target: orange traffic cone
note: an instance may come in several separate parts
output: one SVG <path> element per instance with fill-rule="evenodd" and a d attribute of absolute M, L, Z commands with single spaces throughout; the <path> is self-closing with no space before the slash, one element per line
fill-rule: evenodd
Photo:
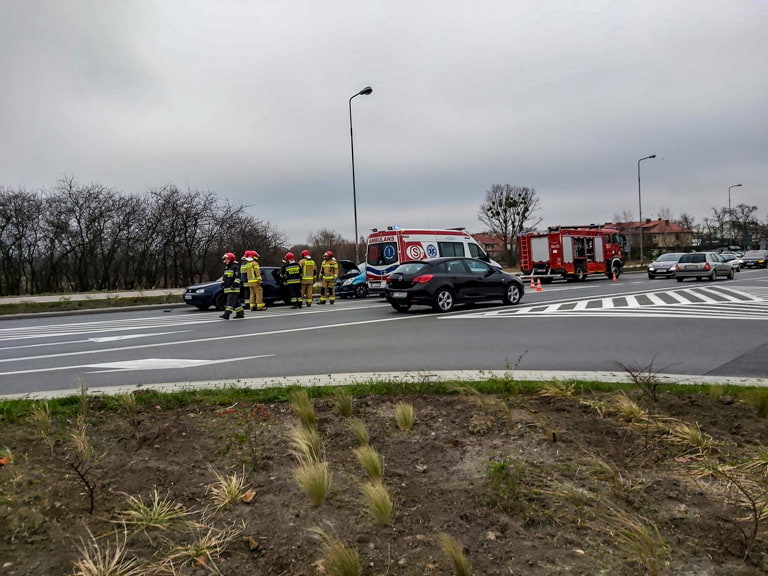
<path fill-rule="evenodd" d="M 614 269 L 612 276 L 612 282 L 616 282 L 618 281 L 616 272 Z"/>
<path fill-rule="evenodd" d="M 530 281 L 530 289 L 533 290 L 535 289 L 535 282 L 533 276 L 531 276 Z"/>
<path fill-rule="evenodd" d="M 540 279 L 537 279 L 536 288 L 535 287 L 536 292 L 543 292 L 542 284 Z"/>

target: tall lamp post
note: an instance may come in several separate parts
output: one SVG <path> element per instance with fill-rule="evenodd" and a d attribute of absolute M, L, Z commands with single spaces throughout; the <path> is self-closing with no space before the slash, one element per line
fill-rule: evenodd
<path fill-rule="evenodd" d="M 729 249 L 731 244 L 733 244 L 732 220 L 731 203 L 731 189 L 734 187 L 741 187 L 743 184 L 735 184 L 737 185 L 732 185 L 728 187 L 728 206 L 729 228 Z"/>
<path fill-rule="evenodd" d="M 358 220 L 357 216 L 356 191 L 355 178 L 354 151 L 352 115 L 352 99 L 360 95 L 370 95 L 373 91 L 372 87 L 367 86 L 349 98 L 350 139 L 351 145 L 352 174 L 353 192 L 354 221 L 355 243 L 355 254 L 356 258 L 355 262 L 357 265 L 360 261 L 359 252 Z"/>
<path fill-rule="evenodd" d="M 640 167 L 640 163 L 644 160 L 656 158 L 655 154 L 639 159 L 637 162 L 638 184 L 638 191 L 639 213 L 640 231 L 639 229 L 640 237 L 640 264 L 642 267 L 643 259 L 643 222 L 642 209 L 641 188 Z"/>

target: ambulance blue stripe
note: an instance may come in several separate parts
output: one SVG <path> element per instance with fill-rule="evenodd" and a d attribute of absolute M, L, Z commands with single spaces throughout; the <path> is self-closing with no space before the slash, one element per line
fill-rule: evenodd
<path fill-rule="evenodd" d="M 366 270 L 376 275 L 381 276 L 388 274 L 395 270 L 399 264 L 395 264 L 387 268 L 380 269 L 367 265 Z"/>

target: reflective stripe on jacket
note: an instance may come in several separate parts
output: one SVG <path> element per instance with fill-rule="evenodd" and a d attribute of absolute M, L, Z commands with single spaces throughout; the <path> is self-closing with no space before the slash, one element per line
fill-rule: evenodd
<path fill-rule="evenodd" d="M 339 273 L 339 267 L 338 263 L 334 257 L 323 262 L 321 266 L 321 275 L 323 280 L 334 280 L 338 277 Z"/>
<path fill-rule="evenodd" d="M 301 269 L 302 273 L 302 279 L 304 282 L 309 281 L 313 282 L 315 278 L 316 273 L 315 262 L 310 258 L 304 258 L 299 261 L 299 265 Z"/>
<path fill-rule="evenodd" d="M 288 285 L 293 284 L 300 284 L 302 275 L 301 272 L 301 268 L 298 263 L 294 262 L 288 262 L 284 263 L 281 269 L 281 276 L 283 279 L 284 284 Z"/>
<path fill-rule="evenodd" d="M 240 269 L 240 265 L 236 260 L 226 265 L 224 272 L 222 285 L 225 293 L 239 293 L 241 285 Z"/>
<path fill-rule="evenodd" d="M 262 283 L 262 277 L 259 263 L 254 259 L 250 264 L 250 265 L 247 271 L 247 283 L 250 285 L 257 285 Z"/>

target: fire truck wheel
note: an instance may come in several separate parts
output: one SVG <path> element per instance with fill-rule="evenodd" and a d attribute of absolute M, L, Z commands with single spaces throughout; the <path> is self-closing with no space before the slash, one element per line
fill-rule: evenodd
<path fill-rule="evenodd" d="M 394 303 L 395 302 L 391 303 L 392 307 L 397 311 L 401 312 L 405 312 L 409 310 L 411 306 L 410 304 Z"/>
<path fill-rule="evenodd" d="M 503 300 L 506 305 L 515 305 L 520 301 L 521 297 L 521 292 L 519 287 L 515 284 L 511 282 L 505 289 Z"/>
<path fill-rule="evenodd" d="M 576 269 L 575 273 L 575 277 L 577 281 L 581 282 L 586 280 L 586 276 L 587 276 L 583 268 L 580 267 Z"/>
<path fill-rule="evenodd" d="M 621 273 L 621 268 L 618 266 L 612 266 L 611 278 L 615 277 L 617 279 L 620 277 Z"/>
<path fill-rule="evenodd" d="M 434 310 L 440 312 L 450 312 L 454 307 L 455 302 L 453 292 L 448 288 L 441 288 L 435 293 L 433 305 Z"/>

